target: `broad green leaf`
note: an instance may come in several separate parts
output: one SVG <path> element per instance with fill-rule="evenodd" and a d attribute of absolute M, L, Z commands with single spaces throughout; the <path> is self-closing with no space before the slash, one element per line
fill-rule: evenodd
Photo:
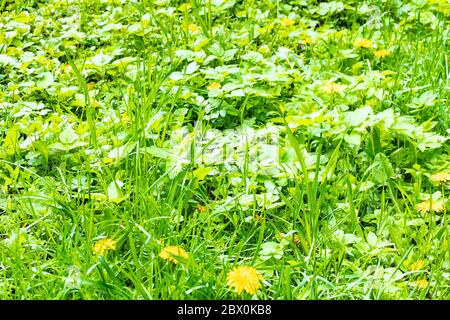
<path fill-rule="evenodd" d="M 29 236 L 28 237 L 28 232 L 27 228 L 21 228 L 18 230 L 12 231 L 10 237 L 3 240 L 5 245 L 12 251 L 15 252 L 19 250 L 24 244 L 27 240 Z"/>
<path fill-rule="evenodd" d="M 425 224 L 425 223 L 424 219 L 420 218 L 415 218 L 417 219 L 413 219 L 406 222 L 406 225 L 409 226 L 420 226 Z"/>
<path fill-rule="evenodd" d="M 344 122 L 353 127 L 360 126 L 369 116 L 373 114 L 372 108 L 368 106 L 367 107 L 361 108 L 354 111 L 346 112 L 343 113 Z"/>
<path fill-rule="evenodd" d="M 227 96 L 232 97 L 241 97 L 245 96 L 245 94 L 244 90 L 240 89 L 236 90 L 235 90 L 228 94 Z"/>
<path fill-rule="evenodd" d="M 187 65 L 185 73 L 188 75 L 194 74 L 193 73 L 197 70 L 198 70 L 199 67 L 195 61 L 192 62 Z"/>
<path fill-rule="evenodd" d="M 35 141 L 34 143 L 33 141 L 33 146 L 38 150 L 43 157 L 45 166 L 47 166 L 49 157 L 49 153 L 47 145 L 44 142 L 40 141 Z"/>
<path fill-rule="evenodd" d="M 19 137 L 19 132 L 17 124 L 10 129 L 8 131 L 5 138 L 3 143 L 6 148 L 7 152 L 8 155 L 12 155 L 16 154 L 19 150 L 19 145 L 18 141 Z"/>
<path fill-rule="evenodd" d="M 114 57 L 114 56 L 108 54 L 104 54 L 101 50 L 100 53 L 99 53 L 91 58 L 92 63 L 96 66 L 99 67 L 106 65 L 110 62 L 111 62 Z"/>
<path fill-rule="evenodd" d="M 40 80 L 36 82 L 37 87 L 42 88 L 40 89 L 45 89 L 52 85 L 54 82 L 54 78 L 51 72 L 45 72 L 41 77 L 41 79 Z"/>
<path fill-rule="evenodd" d="M 127 67 L 130 64 L 137 61 L 138 59 L 135 57 L 123 57 L 125 58 L 118 59 L 111 63 L 112 65 L 117 66 L 123 68 Z"/>
<path fill-rule="evenodd" d="M 70 145 L 74 143 L 78 140 L 78 136 L 71 127 L 66 127 L 59 135 L 59 139 L 62 144 L 66 145 Z"/>
<path fill-rule="evenodd" d="M 370 246 L 375 247 L 376 247 L 378 242 L 378 238 L 373 232 L 369 232 L 367 236 L 367 241 Z"/>
<path fill-rule="evenodd" d="M 266 242 L 261 245 L 260 258 L 264 261 L 273 258 L 277 260 L 281 259 L 284 253 L 284 249 L 282 244 L 276 242 L 270 241 Z"/>
<path fill-rule="evenodd" d="M 89 198 L 94 201 L 99 201 L 99 202 L 108 200 L 108 198 L 105 194 L 92 192 L 93 193 L 87 194 L 85 194 L 84 197 L 85 199 L 89 199 Z"/>
<path fill-rule="evenodd" d="M 149 147 L 145 147 L 140 150 L 151 155 L 155 157 L 166 159 L 170 159 L 172 155 L 171 152 L 165 149 L 155 146 L 151 146 Z"/>
<path fill-rule="evenodd" d="M 352 144 L 358 146 L 361 144 L 361 135 L 356 133 L 351 133 L 353 134 L 346 134 L 344 137 L 344 139 L 347 143 Z"/>
<path fill-rule="evenodd" d="M 176 81 L 179 80 L 183 79 L 185 77 L 184 73 L 176 71 L 177 72 L 173 72 L 169 75 L 169 79 L 172 80 Z"/>
<path fill-rule="evenodd" d="M 200 181 L 204 180 L 206 176 L 207 176 L 210 171 L 211 173 L 212 168 L 208 167 L 202 167 L 195 169 L 192 173 L 194 177 L 198 179 L 198 181 Z"/>
<path fill-rule="evenodd" d="M 386 185 L 390 179 L 394 176 L 394 171 L 391 164 L 389 160 L 384 153 L 377 153 L 374 159 L 373 164 L 365 171 L 369 173 L 371 181 L 377 184 L 382 185 Z"/>
<path fill-rule="evenodd" d="M 122 191 L 123 182 L 119 180 L 115 180 L 109 184 L 107 191 L 109 200 L 115 203 L 119 203 L 126 199 L 125 198 Z"/>
<path fill-rule="evenodd" d="M 62 151 L 68 151 L 74 149 L 78 147 L 86 146 L 88 143 L 86 142 L 78 141 L 71 144 L 63 144 L 59 142 L 54 143 L 49 145 L 48 148 L 50 149 L 54 149 Z"/>
<path fill-rule="evenodd" d="M 130 141 L 124 145 L 114 148 L 108 153 L 107 157 L 113 159 L 118 159 L 123 157 L 127 155 L 135 148 L 136 144 L 136 142 L 134 142 Z"/>

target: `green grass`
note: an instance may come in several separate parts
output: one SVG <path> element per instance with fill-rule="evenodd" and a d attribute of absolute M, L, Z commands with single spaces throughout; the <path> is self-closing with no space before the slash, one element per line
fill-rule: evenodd
<path fill-rule="evenodd" d="M 450 260 L 448 215 L 449 182 L 433 182 L 433 173 L 450 171 L 448 136 L 450 132 L 449 7 L 447 1 L 274 1 L 194 0 L 185 4 L 181 1 L 56 1 L 0 1 L 0 299 L 449 299 Z M 264 277 L 256 294 L 238 294 L 227 283 L 227 274 L 237 266 L 252 266 Z M 181 246 L 189 256 L 175 264 L 159 256 L 166 246 Z M 116 247 L 99 256 L 93 248 L 100 239 L 113 239 Z M 374 53 L 384 48 L 390 53 L 381 59 Z M 356 45 L 361 38 L 370 40 L 368 48 Z"/>

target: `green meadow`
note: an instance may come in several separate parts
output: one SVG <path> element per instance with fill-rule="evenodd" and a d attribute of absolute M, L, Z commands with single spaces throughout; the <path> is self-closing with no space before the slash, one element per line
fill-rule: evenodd
<path fill-rule="evenodd" d="M 328 1 L 306 0 L 0 0 L 0 299 L 84 299 L 278 299 L 351 300 L 450 299 L 449 201 L 450 191 L 450 1 L 444 0 L 356 0 Z"/>

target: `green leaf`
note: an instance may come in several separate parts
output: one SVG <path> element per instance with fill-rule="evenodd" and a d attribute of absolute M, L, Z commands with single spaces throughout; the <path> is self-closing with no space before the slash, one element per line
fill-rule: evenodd
<path fill-rule="evenodd" d="M 354 111 L 348 112 L 344 112 L 343 115 L 344 120 L 348 125 L 353 127 L 360 126 L 369 116 L 373 114 L 372 108 L 368 106 L 367 107 L 361 108 Z"/>
<path fill-rule="evenodd" d="M 44 142 L 40 141 L 37 141 L 33 142 L 33 144 L 34 148 L 39 151 L 42 156 L 44 160 L 44 165 L 46 166 L 48 165 L 48 161 L 49 153 L 47 145 Z"/>
<path fill-rule="evenodd" d="M 118 203 L 122 202 L 125 198 L 121 189 L 122 185 L 123 187 L 123 182 L 119 180 L 114 180 L 116 181 L 111 182 L 108 187 L 107 189 L 108 199 L 114 203 Z"/>
<path fill-rule="evenodd" d="M 19 149 L 18 138 L 19 140 L 19 132 L 17 124 L 10 129 L 8 131 L 4 140 L 4 146 L 6 147 L 8 156 L 9 155 L 13 155 L 17 153 Z"/>
<path fill-rule="evenodd" d="M 50 72 L 47 72 L 43 73 L 41 80 L 37 81 L 36 83 L 37 87 L 42 88 L 40 89 L 45 89 L 52 85 L 54 83 L 54 79 L 52 73 Z"/>
<path fill-rule="evenodd" d="M 194 61 L 190 63 L 189 63 L 186 68 L 185 73 L 188 75 L 190 75 L 194 73 L 199 67 L 195 61 Z"/>
<path fill-rule="evenodd" d="M 197 181 L 201 181 L 204 180 L 206 176 L 207 176 L 210 171 L 211 173 L 212 168 L 206 167 L 202 167 L 198 168 L 192 172 L 193 176 L 199 180 Z"/>
<path fill-rule="evenodd" d="M 151 146 L 149 147 L 145 147 L 140 150 L 155 157 L 166 159 L 170 159 L 172 155 L 168 150 L 155 146 Z"/>
<path fill-rule="evenodd" d="M 245 92 L 241 89 L 238 89 L 231 92 L 231 93 L 226 96 L 230 97 L 241 97 L 245 96 Z"/>
<path fill-rule="evenodd" d="M 271 258 L 273 258 L 277 260 L 281 259 L 284 253 L 283 247 L 280 243 L 272 242 L 274 241 L 270 241 L 262 244 L 260 254 L 260 256 L 263 261 L 268 260 Z"/>
<path fill-rule="evenodd" d="M 92 58 L 91 60 L 94 65 L 98 67 L 100 67 L 106 65 L 110 62 L 111 62 L 114 57 L 112 55 L 104 54 L 103 53 L 101 50 L 100 53 L 99 53 L 93 57 Z"/>
<path fill-rule="evenodd" d="M 356 133 L 351 133 L 353 134 L 346 134 L 344 137 L 344 139 L 347 143 L 352 144 L 358 146 L 361 144 L 361 135 Z"/>
<path fill-rule="evenodd" d="M 114 148 L 111 150 L 110 151 L 107 156 L 108 158 L 117 159 L 121 158 L 127 155 L 133 150 L 136 145 L 136 142 L 129 142 L 124 145 L 119 147 Z"/>
<path fill-rule="evenodd" d="M 391 164 L 389 160 L 384 153 L 378 153 L 375 157 L 373 163 L 366 171 L 370 173 L 370 180 L 377 184 L 386 185 L 390 179 L 394 176 L 394 171 Z"/>
<path fill-rule="evenodd" d="M 50 149 L 54 149 L 62 151 L 69 151 L 78 147 L 84 146 L 88 144 L 89 143 L 79 141 L 72 144 L 63 144 L 59 142 L 54 143 L 49 145 L 48 148 Z"/>
<path fill-rule="evenodd" d="M 78 136 L 71 127 L 66 127 L 59 135 L 59 139 L 62 144 L 66 145 L 70 145 L 74 143 L 78 140 Z"/>
<path fill-rule="evenodd" d="M 367 144 L 365 150 L 368 156 L 372 159 L 374 159 L 375 155 L 380 152 L 382 152 L 381 140 L 380 135 L 380 130 L 376 127 L 372 128 L 372 133 L 370 137 L 367 142 Z"/>
<path fill-rule="evenodd" d="M 369 232 L 367 236 L 367 241 L 370 246 L 375 247 L 377 246 L 378 240 L 377 236 L 372 232 Z"/>

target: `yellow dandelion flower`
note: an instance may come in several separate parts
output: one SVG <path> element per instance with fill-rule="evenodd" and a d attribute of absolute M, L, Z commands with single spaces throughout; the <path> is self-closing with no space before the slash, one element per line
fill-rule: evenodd
<path fill-rule="evenodd" d="M 195 24 L 187 24 L 186 27 L 186 29 L 190 32 L 194 34 L 199 32 L 200 28 Z"/>
<path fill-rule="evenodd" d="M 423 213 L 432 211 L 436 212 L 440 212 L 444 211 L 444 206 L 442 202 L 432 202 L 430 207 L 430 200 L 426 200 L 419 203 L 416 207 L 417 211 Z"/>
<path fill-rule="evenodd" d="M 415 271 L 422 270 L 425 265 L 424 261 L 423 260 L 419 260 L 410 264 L 409 268 L 411 271 Z"/>
<path fill-rule="evenodd" d="M 217 82 L 214 82 L 210 84 L 207 88 L 208 90 L 219 89 L 221 88 L 221 84 Z"/>
<path fill-rule="evenodd" d="M 308 37 L 304 39 L 303 40 L 303 44 L 306 45 L 312 44 L 313 42 L 312 38 Z"/>
<path fill-rule="evenodd" d="M 374 56 L 377 58 L 384 58 L 391 54 L 390 53 L 389 51 L 385 49 L 380 49 L 382 50 L 378 50 L 374 52 Z"/>
<path fill-rule="evenodd" d="M 259 274 L 255 268 L 246 266 L 238 266 L 228 273 L 227 278 L 227 282 L 228 286 L 234 288 L 238 294 L 241 294 L 244 290 L 250 294 L 256 294 L 257 290 L 261 288 L 260 280 L 264 278 Z"/>
<path fill-rule="evenodd" d="M 288 18 L 281 18 L 280 22 L 282 26 L 288 27 L 293 25 L 295 24 L 295 20 Z"/>
<path fill-rule="evenodd" d="M 414 281 L 413 284 L 417 286 L 421 289 L 425 289 L 428 285 L 428 281 L 425 279 L 419 279 L 421 280 Z"/>
<path fill-rule="evenodd" d="M 322 90 L 329 94 L 335 93 L 338 92 L 342 92 L 346 87 L 347 86 L 343 85 L 337 83 L 331 82 L 333 83 L 326 84 L 326 85 L 322 87 Z"/>
<path fill-rule="evenodd" d="M 445 172 L 439 172 L 435 174 L 434 173 L 431 177 L 430 175 L 430 180 L 434 182 L 444 183 L 448 181 L 450 181 L 450 174 Z"/>
<path fill-rule="evenodd" d="M 354 46 L 358 47 L 359 48 L 370 48 L 372 46 L 373 42 L 371 40 L 362 38 L 354 41 Z"/>
<path fill-rule="evenodd" d="M 165 248 L 160 252 L 159 256 L 164 259 L 172 262 L 176 264 L 179 262 L 178 260 L 180 257 L 184 259 L 188 259 L 188 255 L 186 251 L 182 248 L 177 246 L 169 246 Z"/>
<path fill-rule="evenodd" d="M 107 238 L 97 241 L 96 243 L 93 247 L 93 250 L 94 254 L 103 256 L 107 251 L 116 249 L 116 241 L 112 239 L 108 238 Z"/>

